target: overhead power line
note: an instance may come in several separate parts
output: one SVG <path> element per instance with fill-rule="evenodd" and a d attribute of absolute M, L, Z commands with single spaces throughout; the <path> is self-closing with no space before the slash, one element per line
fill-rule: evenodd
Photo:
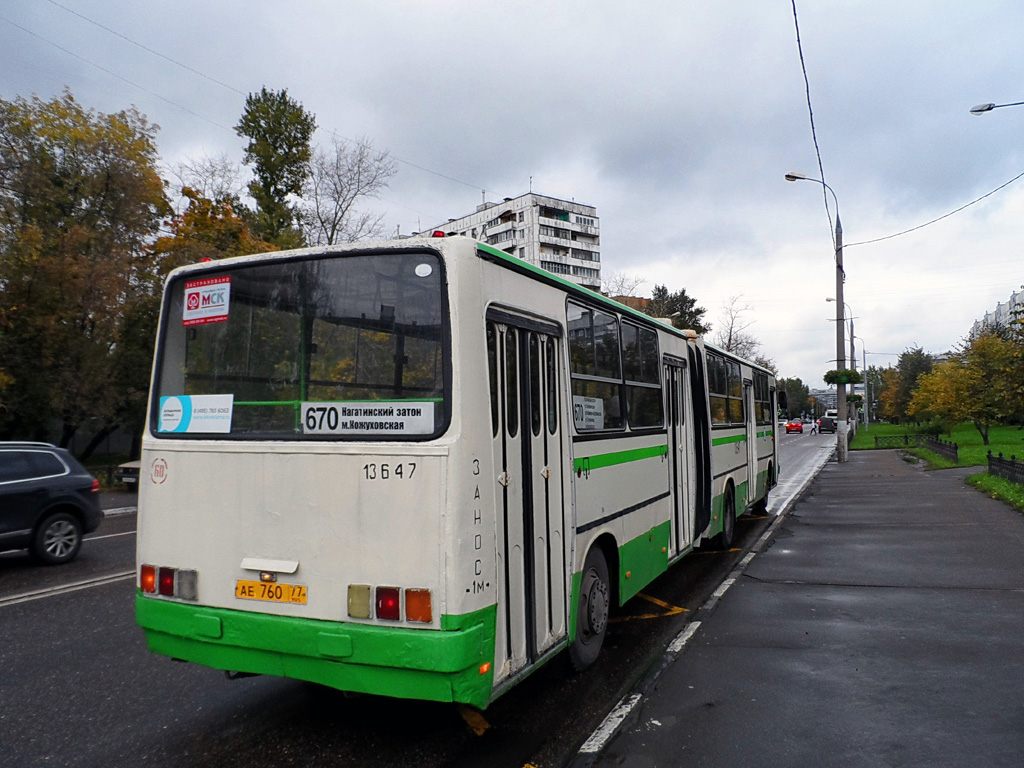
<path fill-rule="evenodd" d="M 1024 171 L 1000 186 L 962 206 L 950 212 L 929 221 L 911 228 L 893 234 L 878 238 L 846 244 L 844 247 L 849 247 L 879 242 L 901 236 L 921 229 L 951 216 L 979 202 L 1001 190 L 1020 179 L 1024 176 Z"/>
<path fill-rule="evenodd" d="M 104 30 L 137 47 L 161 58 L 173 64 L 242 96 L 248 95 L 234 87 L 208 75 L 192 67 L 144 45 L 120 33 L 115 30 L 80 13 L 54 0 L 46 0 L 51 4 L 60 8 L 99 28 Z"/>
<path fill-rule="evenodd" d="M 77 59 L 98 69 L 111 76 L 202 120 L 220 128 L 232 130 L 186 107 L 120 75 L 46 38 L 5 17 L 0 15 L 1 20 Z"/>
<path fill-rule="evenodd" d="M 837 247 L 835 234 L 828 202 L 826 179 L 817 138 L 810 93 L 809 81 L 801 42 L 796 0 L 791 0 L 799 58 L 804 80 L 807 106 L 813 142 L 817 159 L 822 186 L 822 191 L 826 213 L 829 221 L 829 227 L 834 249 Z"/>
<path fill-rule="evenodd" d="M 235 87 L 139 42 L 55 0 L 46 0 L 47 2 L 141 49 L 191 73 L 203 78 L 232 92 L 245 97 L 247 93 Z M 156 93 L 130 81 L 103 67 L 80 56 L 5 18 L 1 18 L 29 34 L 117 78 L 173 105 L 193 115 L 222 128 L 227 128 Z M 392 158 L 401 163 L 452 182 L 476 189 L 483 189 L 480 185 L 474 184 L 446 175 L 392 154 Z M 332 131 L 327 131 L 339 138 L 355 143 L 354 141 Z"/>

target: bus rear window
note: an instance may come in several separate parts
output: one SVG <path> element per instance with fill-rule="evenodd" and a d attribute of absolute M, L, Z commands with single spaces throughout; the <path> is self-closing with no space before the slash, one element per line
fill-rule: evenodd
<path fill-rule="evenodd" d="M 166 293 L 161 336 L 158 345 L 151 429 L 156 436 L 292 439 L 426 439 L 442 432 L 447 423 L 446 382 L 448 336 L 441 260 L 431 251 L 348 255 L 256 262 L 175 278 Z"/>

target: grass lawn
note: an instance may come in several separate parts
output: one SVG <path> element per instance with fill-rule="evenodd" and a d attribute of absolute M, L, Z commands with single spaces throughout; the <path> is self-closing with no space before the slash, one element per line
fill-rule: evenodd
<path fill-rule="evenodd" d="M 992 427 L 989 434 L 990 445 L 984 446 L 979 431 L 971 423 L 961 423 L 954 428 L 951 435 L 947 433 L 940 435 L 942 440 L 957 443 L 959 448 L 959 466 L 987 465 L 987 451 L 991 450 L 995 454 L 1002 452 L 1005 457 L 1015 456 L 1020 460 L 1024 460 L 1024 431 L 1016 426 L 1000 426 Z M 874 436 L 903 435 L 917 431 L 913 425 L 872 424 L 868 430 L 861 426 L 851 445 L 852 449 L 874 449 Z M 945 466 L 956 466 L 946 462 Z M 929 454 L 929 458 L 935 454 Z"/>
<path fill-rule="evenodd" d="M 1024 487 L 999 477 L 992 476 L 987 473 L 982 473 L 967 478 L 967 482 L 993 498 L 1001 500 L 1011 505 L 1019 511 L 1024 513 Z"/>

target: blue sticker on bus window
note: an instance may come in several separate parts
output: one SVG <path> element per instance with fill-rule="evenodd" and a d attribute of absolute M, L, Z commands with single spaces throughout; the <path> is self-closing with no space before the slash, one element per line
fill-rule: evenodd
<path fill-rule="evenodd" d="M 160 400 L 158 432 L 165 433 L 230 433 L 233 407 L 233 394 L 223 395 L 164 396 Z"/>

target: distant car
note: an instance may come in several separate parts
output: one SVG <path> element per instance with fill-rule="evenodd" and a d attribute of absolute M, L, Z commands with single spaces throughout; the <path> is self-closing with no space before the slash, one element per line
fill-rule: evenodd
<path fill-rule="evenodd" d="M 786 424 L 786 433 L 795 432 L 803 433 L 803 422 L 800 417 L 796 417 L 789 420 Z"/>
<path fill-rule="evenodd" d="M 119 482 L 125 485 L 131 490 L 138 490 L 141 464 L 141 460 L 136 460 L 123 463 L 118 466 L 114 473 L 114 479 Z"/>
<path fill-rule="evenodd" d="M 99 482 L 67 451 L 46 443 L 14 442 L 0 442 L 0 551 L 28 548 L 36 558 L 47 564 L 61 564 L 69 562 L 78 555 L 84 534 L 94 531 L 104 518 L 99 499 Z"/>
<path fill-rule="evenodd" d="M 824 433 L 826 432 L 833 433 L 837 432 L 837 427 L 835 419 L 829 416 L 823 416 L 818 423 L 818 428 L 819 432 Z"/>

